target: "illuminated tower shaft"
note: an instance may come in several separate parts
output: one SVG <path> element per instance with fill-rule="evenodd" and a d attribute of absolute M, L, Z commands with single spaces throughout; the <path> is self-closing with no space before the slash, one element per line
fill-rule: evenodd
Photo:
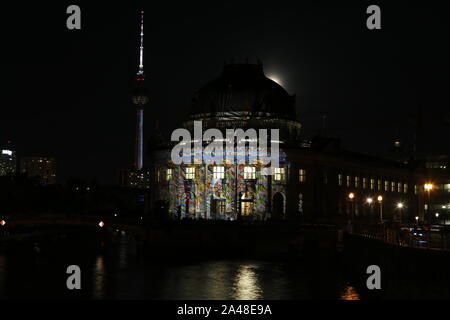
<path fill-rule="evenodd" d="M 137 110 L 136 136 L 135 153 L 135 169 L 138 170 L 142 170 L 143 166 L 143 142 L 144 138 L 143 136 L 144 112 L 143 108 L 138 107 Z"/>

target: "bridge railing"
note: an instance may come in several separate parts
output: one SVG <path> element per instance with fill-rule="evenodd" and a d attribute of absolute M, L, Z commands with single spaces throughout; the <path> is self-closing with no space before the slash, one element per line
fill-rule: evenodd
<path fill-rule="evenodd" d="M 390 224 L 384 223 L 382 224 L 353 224 L 350 229 L 349 232 L 363 237 L 388 243 L 393 245 L 441 250 L 450 250 L 450 231 L 448 228 L 440 226 L 403 226 L 396 224 Z"/>

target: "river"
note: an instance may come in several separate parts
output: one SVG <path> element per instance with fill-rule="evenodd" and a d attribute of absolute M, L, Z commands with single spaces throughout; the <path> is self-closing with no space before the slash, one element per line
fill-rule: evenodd
<path fill-rule="evenodd" d="M 136 249 L 136 245 L 132 237 L 119 233 L 112 237 L 99 237 L 99 235 L 72 233 L 67 235 L 50 237 L 45 239 L 24 241 L 4 245 L 0 252 L 0 298 L 5 299 L 200 299 L 340 299 L 356 300 L 360 298 L 357 289 L 344 279 L 339 269 L 318 257 L 296 262 L 253 260 L 248 259 L 198 260 L 172 259 L 166 262 L 156 258 L 143 258 Z M 66 286 L 66 270 L 69 265 L 78 265 L 81 270 L 81 290 L 68 290 Z"/>

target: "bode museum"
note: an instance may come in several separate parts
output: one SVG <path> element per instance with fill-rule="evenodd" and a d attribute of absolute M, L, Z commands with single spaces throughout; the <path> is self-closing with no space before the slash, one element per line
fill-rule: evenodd
<path fill-rule="evenodd" d="M 271 219 L 301 219 L 319 221 L 349 220 L 354 219 L 377 221 L 390 220 L 409 222 L 429 220 L 434 212 L 424 185 L 433 180 L 435 189 L 445 188 L 447 181 L 438 181 L 422 162 L 389 160 L 346 150 L 341 147 L 338 139 L 318 136 L 308 142 L 301 137 L 301 123 L 297 117 L 295 96 L 289 95 L 282 86 L 265 76 L 262 64 L 233 63 L 225 65 L 219 77 L 209 82 L 194 94 L 188 115 L 181 127 L 189 131 L 194 139 L 188 142 L 194 144 L 196 138 L 194 124 L 200 122 L 203 132 L 212 128 L 220 130 L 225 138 L 227 129 L 241 129 L 246 132 L 250 129 L 278 129 L 279 135 L 276 140 L 272 135 L 267 144 L 279 148 L 279 164 L 268 174 L 263 174 L 266 165 L 257 160 L 244 163 L 226 160 L 213 163 L 204 161 L 176 164 L 171 157 L 173 149 L 179 142 L 178 138 L 171 142 L 153 144 L 148 153 L 148 171 L 150 175 L 150 201 L 159 213 L 172 219 L 264 220 Z M 261 152 L 258 148 L 254 149 L 249 138 L 246 149 L 249 155 L 252 151 Z"/>

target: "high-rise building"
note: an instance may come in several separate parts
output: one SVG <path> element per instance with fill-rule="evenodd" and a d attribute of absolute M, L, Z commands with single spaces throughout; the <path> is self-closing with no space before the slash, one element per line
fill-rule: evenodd
<path fill-rule="evenodd" d="M 0 176 L 6 176 L 15 175 L 17 165 L 15 152 L 11 150 L 5 149 L 6 150 L 1 150 L 0 157 Z"/>
<path fill-rule="evenodd" d="M 149 99 L 145 87 L 144 58 L 144 11 L 140 11 L 140 37 L 139 60 L 138 70 L 136 74 L 134 92 L 133 90 L 132 100 L 136 109 L 136 135 L 135 142 L 134 165 L 132 170 L 122 170 L 120 173 L 120 185 L 122 186 L 135 188 L 146 189 L 149 187 L 149 173 L 144 168 L 144 132 L 143 134 L 144 126 L 144 106 L 148 103 Z"/>
<path fill-rule="evenodd" d="M 136 75 L 136 81 L 134 90 L 132 98 L 134 104 L 136 108 L 137 115 L 136 130 L 135 153 L 135 170 L 139 171 L 143 169 L 143 157 L 144 151 L 143 144 L 144 112 L 144 107 L 148 102 L 149 99 L 144 85 L 145 83 L 144 62 L 143 58 L 144 50 L 144 11 L 141 11 L 140 34 L 139 66 L 138 71 Z"/>
<path fill-rule="evenodd" d="M 56 159 L 48 157 L 26 156 L 28 157 L 20 157 L 20 172 L 30 178 L 37 179 L 38 182 L 42 184 L 56 184 Z"/>
<path fill-rule="evenodd" d="M 120 185 L 126 187 L 140 189 L 149 189 L 150 187 L 150 172 L 147 170 L 139 170 L 141 171 L 133 170 L 121 170 L 120 173 Z"/>

